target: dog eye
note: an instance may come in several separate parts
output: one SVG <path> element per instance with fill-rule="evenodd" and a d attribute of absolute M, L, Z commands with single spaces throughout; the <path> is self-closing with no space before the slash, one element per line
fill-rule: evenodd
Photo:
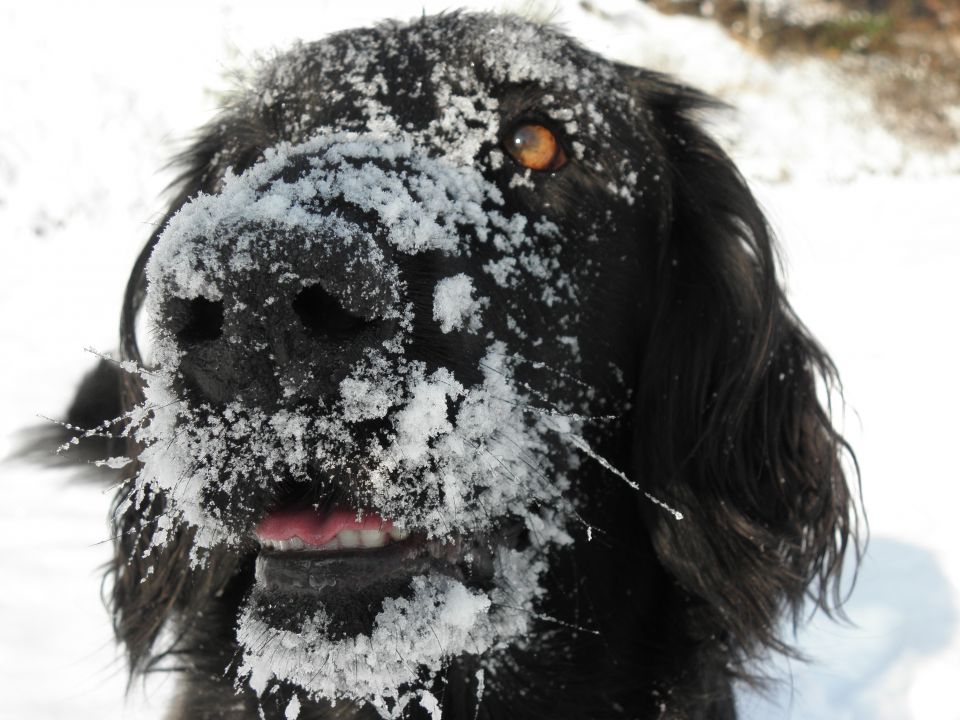
<path fill-rule="evenodd" d="M 568 161 L 566 155 L 555 134 L 545 126 L 533 123 L 526 123 L 518 126 L 508 135 L 504 143 L 506 152 L 521 165 L 532 170 L 553 172 L 562 167 Z"/>

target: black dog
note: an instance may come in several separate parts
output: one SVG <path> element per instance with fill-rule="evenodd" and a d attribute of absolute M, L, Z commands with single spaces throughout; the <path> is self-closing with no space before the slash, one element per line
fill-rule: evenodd
<path fill-rule="evenodd" d="M 512 18 L 453 14 L 336 35 L 279 56 L 203 131 L 185 158 L 176 199 L 134 267 L 122 316 L 122 365 L 103 364 L 82 386 L 70 420 L 120 435 L 125 476 L 115 504 L 116 559 L 111 572 L 115 627 L 136 673 L 160 665 L 184 671 L 178 718 L 345 717 L 539 718 L 734 718 L 733 680 L 755 677 L 754 661 L 768 650 L 790 651 L 778 635 L 783 614 L 800 612 L 806 598 L 829 612 L 857 516 L 839 461 L 846 448 L 817 398 L 817 384 L 835 380 L 831 361 L 792 314 L 776 278 L 773 241 L 754 199 L 729 159 L 694 121 L 710 100 L 655 73 L 607 62 L 552 29 Z M 154 360 L 141 360 L 134 325 L 141 310 L 153 324 Z"/>

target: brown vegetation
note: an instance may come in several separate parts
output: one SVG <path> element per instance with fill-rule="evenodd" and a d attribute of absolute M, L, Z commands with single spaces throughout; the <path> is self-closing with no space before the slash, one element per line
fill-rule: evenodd
<path fill-rule="evenodd" d="M 735 37 L 759 53 L 776 57 L 787 53 L 818 56 L 831 60 L 857 84 L 866 82 L 877 103 L 878 113 L 888 126 L 917 140 L 938 145 L 960 142 L 960 0 L 646 0 L 662 12 L 689 14 L 716 19 Z"/>

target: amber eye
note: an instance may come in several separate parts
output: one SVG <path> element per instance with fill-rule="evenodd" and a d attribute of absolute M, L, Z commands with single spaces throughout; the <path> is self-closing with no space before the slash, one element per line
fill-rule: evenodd
<path fill-rule="evenodd" d="M 567 163 L 567 157 L 556 136 L 549 129 L 542 125 L 531 123 L 518 125 L 505 139 L 505 149 L 521 166 L 534 170 L 541 171 L 555 171 Z"/>

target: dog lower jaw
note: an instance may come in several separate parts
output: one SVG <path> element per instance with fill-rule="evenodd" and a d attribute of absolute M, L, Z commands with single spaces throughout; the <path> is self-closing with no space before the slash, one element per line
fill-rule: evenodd
<path fill-rule="evenodd" d="M 416 533 L 406 540 L 379 548 L 326 551 L 275 552 L 263 549 L 256 558 L 253 587 L 238 616 L 237 635 L 242 656 L 237 669 L 237 689 L 247 686 L 260 698 L 281 694 L 319 702 L 372 704 L 385 717 L 400 717 L 408 704 L 439 702 L 444 694 L 442 679 L 454 663 L 485 663 L 511 646 L 527 644 L 541 580 L 547 564 L 546 549 L 528 545 L 521 522 L 497 532 L 430 540 Z"/>
<path fill-rule="evenodd" d="M 415 535 L 380 547 L 330 550 L 323 546 L 306 550 L 276 551 L 263 546 L 255 562 L 255 584 L 252 598 L 259 608 L 260 617 L 273 627 L 294 632 L 321 607 L 327 617 L 331 634 L 344 637 L 369 633 L 382 603 L 387 598 L 409 596 L 412 578 L 420 576 L 444 576 L 473 588 L 489 588 L 494 576 L 493 552 L 488 540 L 470 540 L 461 537 L 429 540 L 420 535 Z"/>
<path fill-rule="evenodd" d="M 489 551 L 470 550 L 468 558 L 464 553 L 465 542 L 459 538 L 447 541 L 427 540 L 416 535 L 404 541 L 394 542 L 381 547 L 332 550 L 302 550 L 279 552 L 264 548 L 257 557 L 255 576 L 258 589 L 269 592 L 319 594 L 330 587 L 361 592 L 385 581 L 407 581 L 414 576 L 435 572 L 472 584 L 487 584 L 492 576 L 492 563 Z"/>

